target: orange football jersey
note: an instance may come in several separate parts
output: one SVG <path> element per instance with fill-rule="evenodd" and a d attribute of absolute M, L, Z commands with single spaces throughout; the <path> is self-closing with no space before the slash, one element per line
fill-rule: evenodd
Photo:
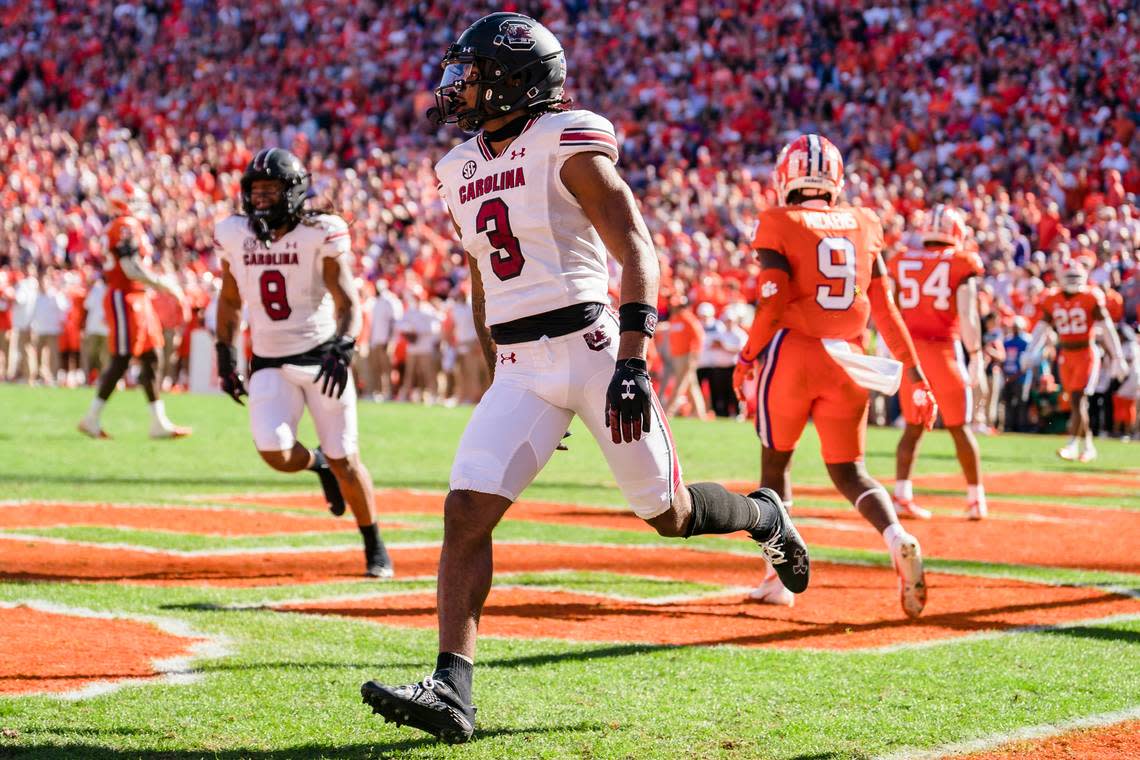
<path fill-rule="evenodd" d="M 1067 294 L 1058 288 L 1050 290 L 1041 301 L 1041 313 L 1051 316 L 1053 329 L 1058 333 L 1061 344 L 1090 342 L 1093 327 L 1104 306 L 1104 295 L 1098 288 L 1089 287 L 1074 294 Z"/>
<path fill-rule="evenodd" d="M 914 338 L 925 340 L 942 340 L 957 339 L 959 335 L 959 318 L 957 300 L 957 288 L 971 277 L 983 274 L 983 265 L 977 253 L 954 247 L 924 249 L 906 250 L 892 258 L 888 265 L 895 286 L 896 300 L 908 330 Z"/>
<path fill-rule="evenodd" d="M 813 337 L 859 340 L 868 322 L 870 307 L 867 293 L 875 257 L 883 249 L 883 230 L 877 217 L 868 209 L 846 206 L 815 208 L 804 206 L 771 207 L 761 212 L 753 242 L 753 249 L 770 249 L 783 255 L 789 263 L 791 292 L 779 325 Z"/>
<path fill-rule="evenodd" d="M 140 257 L 150 257 L 151 246 L 140 221 L 132 216 L 121 216 L 114 219 L 108 226 L 106 231 L 108 250 L 108 255 L 105 261 L 105 279 L 109 289 L 127 292 L 141 292 L 145 290 L 143 283 L 133 280 L 127 276 L 120 266 L 119 259 L 115 252 L 121 244 L 132 239 L 136 242 Z"/>

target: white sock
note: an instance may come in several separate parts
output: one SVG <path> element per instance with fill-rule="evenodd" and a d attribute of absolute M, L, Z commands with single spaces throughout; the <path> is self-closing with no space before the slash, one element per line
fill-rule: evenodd
<path fill-rule="evenodd" d="M 968 485 L 967 490 L 968 503 L 985 503 L 985 494 L 983 485 L 979 484 L 977 485 Z"/>
<path fill-rule="evenodd" d="M 87 418 L 95 422 L 100 422 L 101 413 L 107 401 L 97 396 L 92 401 L 92 402 L 87 413 Z"/>
<path fill-rule="evenodd" d="M 1093 437 L 1091 430 L 1084 435 L 1083 445 L 1086 449 L 1094 447 L 1093 441 Z"/>
<path fill-rule="evenodd" d="M 895 545 L 902 540 L 909 537 L 909 535 L 902 525 L 896 522 L 891 524 L 883 531 L 882 536 L 886 544 L 889 551 L 893 551 Z"/>
<path fill-rule="evenodd" d="M 1075 449 L 1079 446 L 1079 441 L 1076 436 L 1072 436 L 1064 448 L 1071 449 Z"/>
<path fill-rule="evenodd" d="M 150 409 L 154 423 L 161 427 L 171 427 L 172 425 L 166 416 L 163 401 L 160 399 L 149 404 Z"/>
<path fill-rule="evenodd" d="M 913 485 L 910 479 L 896 481 L 894 488 L 894 494 L 896 498 L 902 501 L 909 501 L 913 499 Z"/>

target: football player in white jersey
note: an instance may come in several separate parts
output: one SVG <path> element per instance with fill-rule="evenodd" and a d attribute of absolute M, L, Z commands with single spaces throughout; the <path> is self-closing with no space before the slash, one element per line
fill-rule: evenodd
<path fill-rule="evenodd" d="M 243 376 L 238 371 L 234 340 L 240 326 L 243 300 L 250 301 L 248 312 L 253 352 L 248 391 L 251 427 L 256 448 L 268 466 L 283 472 L 316 471 L 333 515 L 343 515 L 347 500 L 364 540 L 367 576 L 392 577 L 392 565 L 376 524 L 372 478 L 358 455 L 356 393 L 351 371 L 355 339 L 361 325 L 361 310 L 351 271 L 349 230 L 341 217 L 304 208 L 311 179 L 298 158 L 284 149 L 270 148 L 258 152 L 241 179 L 243 215 L 231 216 L 215 226 L 215 244 L 222 263 L 222 284 L 217 313 L 217 359 L 222 389 L 240 404 L 247 393 Z M 321 445 L 313 451 L 296 441 L 297 425 L 306 406 L 309 410 Z"/>
<path fill-rule="evenodd" d="M 436 166 L 441 191 L 467 254 L 472 276 L 472 306 L 484 353 L 494 376 L 490 388 L 478 403 L 459 444 L 451 473 L 438 580 L 439 652 L 435 672 L 421 683 L 394 687 L 370 681 L 361 687 L 362 697 L 377 713 L 456 743 L 468 740 L 474 729 L 472 679 L 477 623 L 492 582 L 492 529 L 551 457 L 573 417 L 578 414 L 600 445 L 616 481 L 634 512 L 665 536 L 748 531 L 794 593 L 806 589 L 809 572 L 807 549 L 774 491 L 764 489 L 745 497 L 708 482 L 685 487 L 675 447 L 646 368 L 646 346 L 656 327 L 659 271 L 657 256 L 630 189 L 615 170 L 619 145 L 610 121 L 586 110 L 569 110 L 563 92 L 565 57 L 556 37 L 534 19 L 514 13 L 494 13 L 476 22 L 449 48 L 442 61 L 443 76 L 430 117 L 478 134 L 450 151 Z M 608 307 L 607 252 L 623 265 L 619 312 Z"/>

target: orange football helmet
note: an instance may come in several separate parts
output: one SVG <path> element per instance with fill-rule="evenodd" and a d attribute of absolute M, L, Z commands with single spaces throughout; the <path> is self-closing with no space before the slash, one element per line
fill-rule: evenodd
<path fill-rule="evenodd" d="M 787 206 L 787 196 L 794 190 L 818 190 L 831 194 L 830 204 L 839 202 L 844 182 L 844 167 L 842 154 L 830 140 L 817 134 L 806 134 L 798 137 L 782 149 L 777 159 L 773 177 L 779 203 Z"/>

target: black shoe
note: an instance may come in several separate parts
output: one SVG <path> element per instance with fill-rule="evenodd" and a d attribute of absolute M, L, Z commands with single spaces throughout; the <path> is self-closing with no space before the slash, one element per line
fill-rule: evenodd
<path fill-rule="evenodd" d="M 762 488 L 749 494 L 749 498 L 773 503 L 779 511 L 779 521 L 771 535 L 763 536 L 754 531 L 751 534 L 787 589 L 797 594 L 803 592 L 809 584 L 810 568 L 807 546 L 794 526 L 780 497 L 771 489 Z"/>
<path fill-rule="evenodd" d="M 373 553 L 369 554 L 366 548 L 365 552 L 366 558 L 366 571 L 365 575 L 374 578 L 390 578 L 394 576 L 394 571 L 393 564 L 386 550 L 386 547 L 381 543 Z"/>
<path fill-rule="evenodd" d="M 314 470 L 318 476 L 330 513 L 338 518 L 346 512 L 346 504 L 335 476 L 325 462 L 323 466 L 319 466 Z M 315 452 L 321 453 L 319 446 Z"/>
<path fill-rule="evenodd" d="M 374 712 L 384 717 L 385 722 L 394 721 L 398 726 L 405 724 L 431 734 L 449 744 L 465 743 L 473 736 L 476 708 L 472 705 L 466 705 L 449 685 L 430 676 L 419 683 L 395 687 L 385 686 L 371 680 L 360 687 L 363 702 L 371 706 Z"/>

